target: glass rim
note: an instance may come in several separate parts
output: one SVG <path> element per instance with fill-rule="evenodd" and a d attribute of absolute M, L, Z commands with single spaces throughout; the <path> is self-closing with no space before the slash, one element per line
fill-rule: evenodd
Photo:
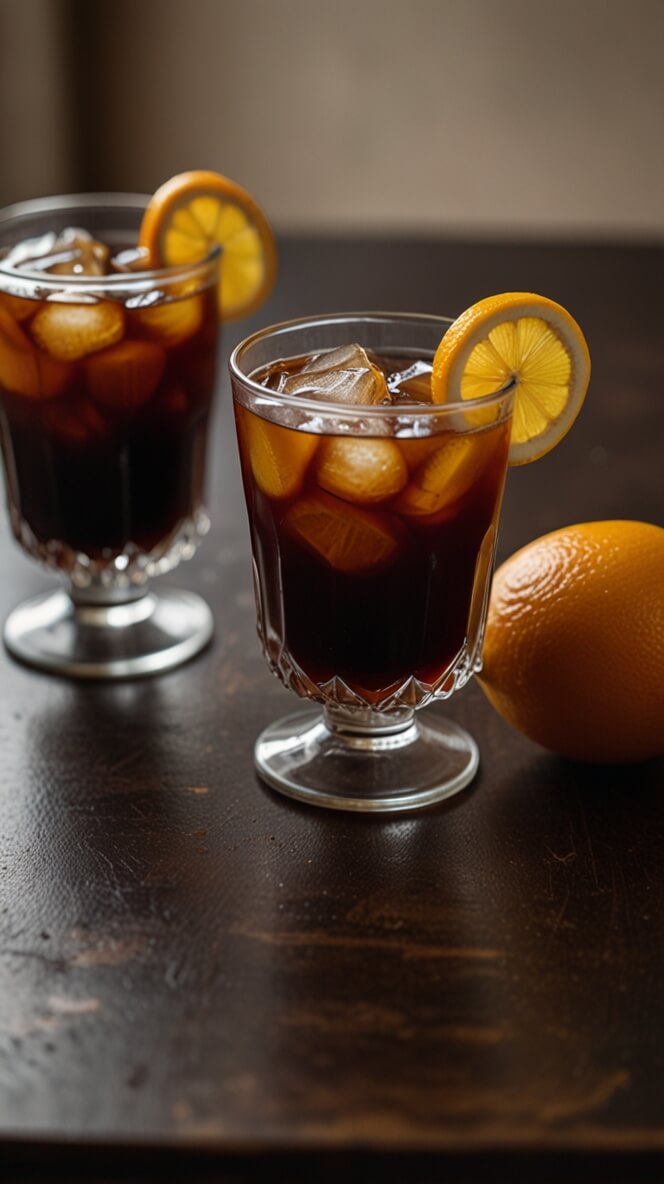
<path fill-rule="evenodd" d="M 203 259 L 190 263 L 131 272 L 97 276 L 85 275 L 55 275 L 25 268 L 17 269 L 4 266 L 0 256 L 0 277 L 12 280 L 12 291 L 18 293 L 22 287 L 31 290 L 37 282 L 42 289 L 55 292 L 69 289 L 82 294 L 90 292 L 138 291 L 153 287 L 158 282 L 170 282 L 197 277 L 221 257 L 222 247 L 216 243 Z M 12 221 L 38 214 L 86 208 L 107 208 L 144 210 L 151 199 L 151 195 L 116 192 L 110 193 L 87 193 L 55 195 L 14 203 L 0 209 L 0 230 L 10 225 Z"/>
<path fill-rule="evenodd" d="M 371 419 L 434 416 L 463 412 L 467 413 L 471 409 L 489 407 L 512 395 L 514 387 L 513 382 L 487 395 L 468 400 L 460 400 L 443 403 L 361 405 L 357 404 L 343 404 L 303 397 L 296 394 L 279 393 L 258 383 L 241 369 L 241 356 L 257 342 L 311 326 L 352 324 L 358 321 L 373 322 L 427 323 L 444 327 L 440 338 L 454 322 L 454 318 L 424 313 L 377 311 L 360 311 L 344 313 L 329 313 L 297 318 L 276 323 L 255 332 L 245 338 L 233 349 L 228 362 L 231 377 L 265 403 L 326 415 L 348 416 L 358 413 Z"/>

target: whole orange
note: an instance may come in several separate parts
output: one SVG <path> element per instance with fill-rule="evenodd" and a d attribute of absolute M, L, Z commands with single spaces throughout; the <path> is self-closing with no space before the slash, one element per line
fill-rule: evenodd
<path fill-rule="evenodd" d="M 480 681 L 487 696 L 507 722 L 543 746 L 571 759 L 596 762 L 628 762 L 654 757 L 664 752 L 664 528 L 637 521 L 600 521 L 571 526 L 539 538 L 508 559 L 495 573 L 486 630 Z"/>

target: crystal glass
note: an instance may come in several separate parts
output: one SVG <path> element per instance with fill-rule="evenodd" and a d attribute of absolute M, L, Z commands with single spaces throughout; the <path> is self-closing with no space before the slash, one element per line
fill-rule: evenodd
<path fill-rule="evenodd" d="M 400 372 L 425 370 L 451 321 L 439 317 L 402 314 L 342 314 L 286 323 L 252 335 L 237 347 L 229 362 L 252 546 L 259 637 L 270 668 L 285 686 L 310 703 L 264 730 L 255 747 L 256 768 L 265 781 L 286 795 L 327 807 L 360 811 L 392 811 L 418 808 L 452 795 L 472 780 L 479 763 L 477 744 L 465 730 L 426 705 L 452 695 L 478 670 L 507 461 L 513 397 L 509 390 L 469 403 L 440 405 L 406 400 L 357 407 L 266 388 L 255 377 L 293 368 L 293 361 L 355 342 Z"/>
<path fill-rule="evenodd" d="M 140 270 L 141 261 L 131 254 L 147 199 L 133 195 L 101 194 L 50 198 L 23 203 L 0 212 L 0 431 L 8 509 L 13 534 L 24 551 L 64 579 L 66 586 L 24 602 L 10 614 L 3 633 L 8 650 L 18 659 L 51 672 L 79 677 L 112 678 L 156 673 L 191 658 L 212 638 L 212 614 L 203 599 L 187 591 L 151 588 L 150 580 L 191 557 L 210 525 L 204 503 L 206 443 L 216 377 L 218 248 L 200 263 L 168 269 Z M 7 250 L 25 240 L 60 232 L 69 227 L 81 227 L 115 254 L 126 250 L 126 270 L 94 275 L 94 265 L 81 274 L 63 274 L 60 265 L 42 273 L 13 266 Z"/>

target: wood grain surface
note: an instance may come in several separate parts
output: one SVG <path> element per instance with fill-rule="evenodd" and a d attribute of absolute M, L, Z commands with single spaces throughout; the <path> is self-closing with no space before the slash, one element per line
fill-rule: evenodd
<path fill-rule="evenodd" d="M 566 764 L 507 729 L 474 684 L 439 709 L 471 729 L 481 746 L 482 768 L 474 785 L 449 803 L 418 815 L 381 819 L 324 812 L 282 800 L 256 781 L 251 747 L 258 730 L 294 703 L 267 671 L 256 640 L 247 535 L 224 368 L 211 452 L 213 529 L 196 559 L 166 579 L 204 593 L 215 611 L 217 633 L 212 649 L 178 673 L 115 686 L 77 685 L 29 672 L 0 654 L 0 1161 L 25 1179 L 140 1179 L 174 1170 L 178 1178 L 271 1179 L 286 1165 L 285 1178 L 484 1179 L 657 1179 L 664 1165 L 664 810 L 662 762 L 613 769 Z M 256 319 L 224 338 L 224 354 L 248 328 L 300 314 L 379 307 L 454 314 L 482 295 L 511 288 L 541 291 L 568 306 L 587 332 L 595 369 L 587 405 L 567 441 L 536 465 L 511 472 L 503 515 L 501 557 L 548 529 L 593 518 L 630 517 L 662 522 L 663 382 L 661 248 L 290 239 L 284 243 L 278 292 Z M 0 613 L 52 582 L 13 547 L 4 520 L 0 536 Z"/>

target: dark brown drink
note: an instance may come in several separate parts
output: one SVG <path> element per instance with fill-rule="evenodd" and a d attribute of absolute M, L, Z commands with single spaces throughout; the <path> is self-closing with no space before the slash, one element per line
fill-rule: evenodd
<path fill-rule="evenodd" d="M 14 532 L 26 548 L 50 564 L 71 570 L 83 558 L 98 570 L 122 556 L 148 555 L 156 563 L 179 537 L 202 526 L 206 434 L 214 386 L 218 323 L 215 288 L 190 281 L 169 284 L 137 298 L 135 284 L 142 263 L 138 252 L 122 252 L 115 268 L 108 249 L 80 231 L 60 234 L 46 256 L 26 261 L 32 274 L 41 270 L 49 286 L 48 299 L 26 298 L 0 292 L 0 428 L 10 515 Z M 100 295 L 77 298 L 69 288 L 60 297 L 51 290 L 58 277 L 79 274 L 93 282 L 100 275 Z M 127 258 L 127 291 L 103 289 L 104 276 L 120 272 Z M 19 248 L 13 249 L 18 277 L 26 270 Z"/>
<path fill-rule="evenodd" d="M 510 435 L 510 422 L 487 422 L 480 412 L 469 412 L 465 421 L 420 438 L 389 435 L 330 435 L 305 431 L 269 420 L 236 402 L 236 414 L 259 595 L 259 625 L 273 669 L 312 697 L 329 697 L 337 680 L 366 704 L 383 703 L 412 679 L 414 703 L 430 688 L 442 689 L 446 674 L 477 647 L 493 551 Z M 374 356 L 368 382 L 383 382 L 385 405 L 410 407 L 431 402 L 428 374 L 407 378 L 412 359 Z M 317 380 L 311 357 L 284 362 L 251 376 L 271 390 L 315 399 Z M 338 395 L 333 371 L 320 395 L 327 403 Z M 374 389 L 366 402 L 381 402 Z"/>

